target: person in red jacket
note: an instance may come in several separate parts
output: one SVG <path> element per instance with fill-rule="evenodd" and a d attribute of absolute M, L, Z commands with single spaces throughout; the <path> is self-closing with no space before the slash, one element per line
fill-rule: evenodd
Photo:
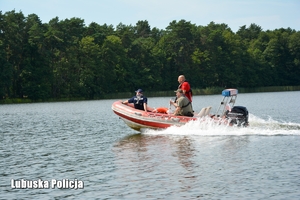
<path fill-rule="evenodd" d="M 188 98 L 191 103 L 192 101 L 192 91 L 190 85 L 186 80 L 184 75 L 180 75 L 178 78 L 178 80 L 179 84 L 178 89 L 181 89 L 182 90 L 184 95 Z"/>

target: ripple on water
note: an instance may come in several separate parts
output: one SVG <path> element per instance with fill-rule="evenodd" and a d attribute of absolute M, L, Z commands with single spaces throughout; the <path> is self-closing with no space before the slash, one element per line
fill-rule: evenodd
<path fill-rule="evenodd" d="M 299 145 L 299 130 L 295 121 L 291 124 L 277 120 L 262 119 L 260 112 L 251 117 L 253 126 L 248 129 L 230 129 L 222 127 L 204 127 L 200 130 L 197 124 L 181 128 L 173 128 L 162 131 L 147 131 L 140 134 L 129 128 L 109 110 L 113 100 L 96 101 L 10 105 L 1 106 L 0 113 L 3 118 L 0 122 L 1 143 L 0 148 L 0 194 L 3 199 L 65 199 L 69 198 L 92 199 L 198 199 L 271 199 L 299 199 L 300 195 L 299 189 L 300 181 L 299 175 L 300 157 L 298 149 Z M 73 179 L 84 180 L 84 190 L 61 190 L 57 189 L 21 190 L 10 188 L 10 179 L 23 179 L 32 180 Z M 265 106 L 256 110 L 264 110 L 269 109 Z M 208 97 L 201 96 L 200 100 Z"/>

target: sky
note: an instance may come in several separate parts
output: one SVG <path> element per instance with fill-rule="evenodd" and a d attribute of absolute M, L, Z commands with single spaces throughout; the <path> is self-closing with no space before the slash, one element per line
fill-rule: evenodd
<path fill-rule="evenodd" d="M 0 0 L 0 9 L 3 14 L 10 11 L 22 12 L 26 18 L 30 14 L 36 14 L 43 23 L 47 23 L 52 19 L 57 17 L 61 20 L 69 19 L 74 17 L 83 19 L 87 27 L 91 22 L 95 22 L 100 25 L 106 24 L 116 26 L 121 23 L 125 25 L 135 25 L 140 20 L 147 20 L 151 28 L 166 29 L 170 22 L 184 20 L 196 25 L 197 26 L 205 26 L 212 22 L 219 24 L 224 23 L 234 32 L 238 31 L 241 26 L 249 27 L 252 22 L 259 26 L 264 30 L 273 30 L 281 28 L 291 28 L 300 31 L 300 0 Z"/>

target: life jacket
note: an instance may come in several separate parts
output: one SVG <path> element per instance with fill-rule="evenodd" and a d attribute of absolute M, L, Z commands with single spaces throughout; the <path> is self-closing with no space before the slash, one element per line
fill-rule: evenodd
<path fill-rule="evenodd" d="M 191 93 L 191 97 L 193 95 L 190 83 L 189 83 L 190 87 L 190 90 L 186 92 L 188 93 Z M 178 88 L 179 90 L 180 88 L 179 87 L 182 85 L 180 84 Z M 184 82 L 188 82 L 188 81 L 185 80 Z"/>
<path fill-rule="evenodd" d="M 191 98 L 193 95 L 193 91 L 192 93 L 191 85 L 189 83 L 190 87 L 190 90 L 186 92 L 188 93 L 191 93 Z M 181 83 L 178 87 L 178 89 L 181 89 L 181 85 L 182 85 Z M 175 98 L 175 103 L 177 99 L 177 95 Z M 184 82 L 188 82 L 186 79 Z"/>

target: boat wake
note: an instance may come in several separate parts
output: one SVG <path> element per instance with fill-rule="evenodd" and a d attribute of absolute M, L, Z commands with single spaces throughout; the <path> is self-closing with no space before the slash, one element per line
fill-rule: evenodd
<path fill-rule="evenodd" d="M 209 118 L 202 118 L 198 120 L 190 122 L 180 127 L 173 126 L 163 130 L 150 130 L 148 129 L 142 130 L 142 134 L 157 135 L 192 135 L 215 136 L 230 135 L 234 136 L 243 135 L 260 135 L 264 136 L 281 135 L 300 135 L 300 124 L 298 123 L 285 122 L 281 122 L 274 120 L 270 117 L 270 118 L 266 120 L 258 117 L 254 115 L 250 114 L 249 117 L 249 121 L 250 125 L 247 127 L 240 127 L 225 125 L 221 123 L 217 123 Z"/>

